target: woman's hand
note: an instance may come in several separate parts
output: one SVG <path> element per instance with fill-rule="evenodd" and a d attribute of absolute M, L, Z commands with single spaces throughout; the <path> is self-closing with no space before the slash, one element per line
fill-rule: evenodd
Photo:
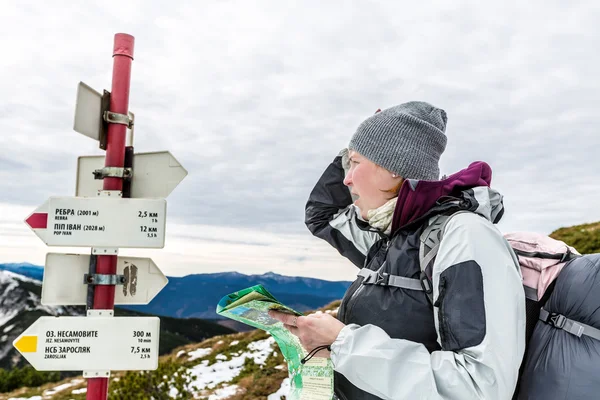
<path fill-rule="evenodd" d="M 327 345 L 331 345 L 335 340 L 344 326 L 344 324 L 329 314 L 319 312 L 305 316 L 297 316 L 287 313 L 270 310 L 269 315 L 283 323 L 285 328 L 298 337 L 304 348 L 309 352 L 319 346 Z M 323 350 L 316 354 L 320 357 L 328 357 L 330 352 Z"/>

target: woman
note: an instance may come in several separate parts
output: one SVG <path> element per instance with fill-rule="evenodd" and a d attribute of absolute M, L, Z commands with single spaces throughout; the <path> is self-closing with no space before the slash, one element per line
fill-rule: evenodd
<path fill-rule="evenodd" d="M 409 102 L 376 113 L 359 126 L 349 144 L 347 174 L 344 170 L 345 152 L 335 158 L 312 191 L 306 207 L 306 224 L 313 234 L 327 241 L 361 270 L 342 300 L 337 319 L 324 313 L 296 318 L 276 312 L 271 314 L 297 335 L 308 351 L 327 345 L 331 351 L 320 355 L 330 356 L 336 372 L 335 393 L 341 399 L 510 399 L 515 388 L 525 345 L 525 304 L 518 262 L 506 241 L 494 225 L 503 215 L 502 196 L 490 188 L 491 171 L 487 163 L 477 162 L 447 178 L 439 180 L 439 159 L 446 146 L 446 112 L 423 102 Z M 444 233 L 438 245 L 428 243 L 438 252 L 431 261 L 422 252 L 430 230 L 437 226 Z"/>

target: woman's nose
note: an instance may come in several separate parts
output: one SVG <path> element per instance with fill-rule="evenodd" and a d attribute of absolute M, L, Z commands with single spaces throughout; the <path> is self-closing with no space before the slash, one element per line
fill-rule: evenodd
<path fill-rule="evenodd" d="M 343 183 L 347 186 L 351 186 L 352 184 L 352 171 L 349 171 L 346 175 L 343 181 Z"/>

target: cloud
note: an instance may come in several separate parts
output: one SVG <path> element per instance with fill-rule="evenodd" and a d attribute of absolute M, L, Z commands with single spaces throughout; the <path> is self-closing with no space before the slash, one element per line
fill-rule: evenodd
<path fill-rule="evenodd" d="M 170 222 L 190 229 L 226 230 L 229 250 L 241 246 L 237 236 L 249 231 L 302 239 L 319 249 L 321 242 L 310 237 L 303 224 L 303 207 L 313 184 L 362 120 L 378 109 L 411 100 L 426 100 L 448 111 L 448 147 L 441 160 L 442 173 L 452 173 L 479 159 L 488 162 L 494 170 L 493 185 L 504 193 L 507 212 L 499 227 L 504 230 L 534 230 L 547 233 L 561 226 L 599 220 L 596 149 L 600 143 L 595 127 L 596 106 L 600 101 L 598 42 L 600 6 L 589 2 L 509 2 L 495 5 L 460 1 L 420 4 L 393 2 L 277 2 L 263 8 L 242 0 L 207 3 L 154 1 L 65 3 L 20 2 L 6 4 L 0 19 L 1 49 L 0 73 L 7 78 L 0 82 L 0 92 L 7 94 L 0 104 L 0 178 L 3 183 L 2 203 L 35 207 L 51 195 L 73 195 L 77 156 L 101 153 L 95 142 L 72 131 L 76 86 L 80 80 L 99 90 L 110 89 L 112 39 L 115 32 L 129 32 L 136 37 L 130 104 L 136 115 L 136 151 L 170 150 L 190 173 L 169 199 Z M 325 265 L 337 257 L 319 261 L 320 251 L 290 257 L 290 271 L 307 272 L 300 259 Z M 273 254 L 292 249 L 275 240 L 268 245 Z M 191 256 L 179 256 L 185 265 L 194 266 Z M 229 256 L 232 264 L 255 262 Z M 180 239 L 192 246 L 202 239 Z"/>

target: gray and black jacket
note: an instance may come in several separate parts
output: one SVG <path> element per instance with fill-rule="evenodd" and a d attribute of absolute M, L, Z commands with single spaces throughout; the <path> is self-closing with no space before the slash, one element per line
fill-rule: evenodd
<path fill-rule="evenodd" d="M 444 180 L 436 182 L 406 181 L 399 194 L 391 236 L 386 236 L 361 220 L 347 187 L 343 183 L 344 172 L 339 155 L 328 167 L 311 193 L 306 208 L 306 224 L 312 233 L 328 242 L 358 267 L 378 272 L 378 277 L 388 275 L 420 279 L 419 242 L 421 234 L 433 217 L 462 210 L 472 211 L 458 214 L 449 220 L 430 272 L 433 289 L 433 306 L 423 290 L 391 286 L 383 279 L 365 279 L 362 273 L 346 292 L 337 316 L 346 326 L 332 345 L 331 357 L 336 372 L 335 393 L 342 400 L 375 399 L 467 399 L 507 400 L 512 397 L 525 347 L 525 304 L 521 275 L 517 260 L 505 239 L 494 225 L 502 217 L 502 196 L 490 188 L 491 170 L 487 164 L 478 162 Z"/>

